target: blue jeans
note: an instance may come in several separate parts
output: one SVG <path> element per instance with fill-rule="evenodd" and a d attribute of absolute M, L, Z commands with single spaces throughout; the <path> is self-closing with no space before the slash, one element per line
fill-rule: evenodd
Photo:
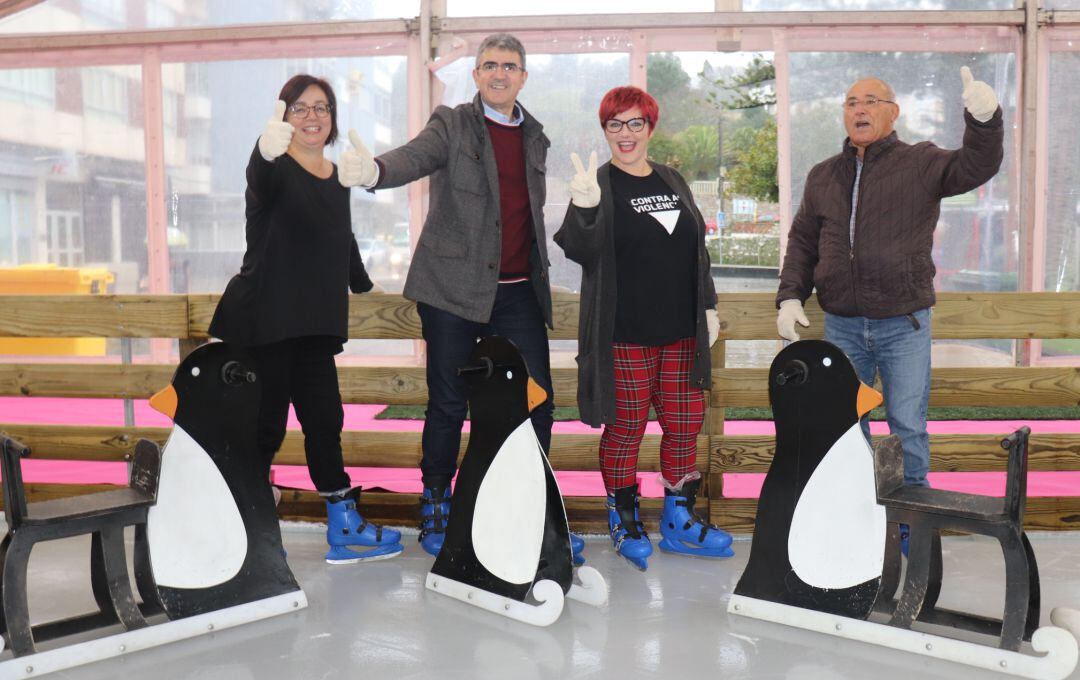
<path fill-rule="evenodd" d="M 417 308 L 422 324 L 422 335 L 427 344 L 427 368 L 428 401 L 422 439 L 421 470 L 426 488 L 447 484 L 455 473 L 463 423 L 467 414 L 467 383 L 456 373 L 459 367 L 466 365 L 479 337 L 496 334 L 510 339 L 521 352 L 531 377 L 548 393 L 548 399 L 532 411 L 531 417 L 537 437 L 545 452 L 549 451 L 554 408 L 547 329 L 531 282 L 499 284 L 489 323 L 473 322 L 424 303 L 418 303 Z"/>
<path fill-rule="evenodd" d="M 930 385 L 931 349 L 930 309 L 922 309 L 908 315 L 877 319 L 838 316 L 825 313 L 825 340 L 839 346 L 852 361 L 860 381 L 873 385 L 876 372 L 880 372 L 887 420 L 890 432 L 901 437 L 904 454 L 905 484 L 928 486 L 926 476 L 929 469 L 929 440 L 926 424 Z M 869 442 L 870 432 L 868 419 L 864 417 L 860 425 Z"/>

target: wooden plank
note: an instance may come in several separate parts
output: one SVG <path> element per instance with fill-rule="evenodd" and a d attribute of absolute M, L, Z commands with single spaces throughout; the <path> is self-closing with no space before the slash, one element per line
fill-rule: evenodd
<path fill-rule="evenodd" d="M 339 367 L 339 381 L 342 398 L 345 403 L 424 405 L 427 400 L 425 367 L 393 367 L 383 366 L 379 367 Z M 576 368 L 554 368 L 552 372 L 556 406 L 576 406 Z"/>
<path fill-rule="evenodd" d="M 170 432 L 169 428 L 125 428 L 121 426 L 81 426 L 35 425 L 0 423 L 0 431 L 32 447 L 34 459 L 49 460 L 109 461 L 127 460 L 139 438 L 146 438 L 163 445 Z M 341 434 L 345 465 L 355 467 L 418 468 L 421 457 L 421 432 L 345 431 Z M 598 471 L 599 434 L 555 434 L 552 439 L 551 463 L 556 470 Z M 290 430 L 274 461 L 277 465 L 306 465 L 302 433 Z M 645 435 L 639 454 L 638 467 L 641 472 L 659 472 L 660 435 Z M 708 471 L 708 435 L 698 437 L 698 469 L 703 475 Z M 464 433 L 459 456 L 463 454 L 468 443 L 468 434 Z"/>
<path fill-rule="evenodd" d="M 205 338 L 219 296 L 210 294 L 145 296 L 113 295 L 0 296 L 0 336 L 37 337 L 140 337 Z M 1080 338 L 1080 293 L 940 293 L 934 315 L 934 337 L 941 339 L 985 338 Z M 419 323 L 413 303 L 396 294 L 367 294 L 350 296 L 350 336 L 356 338 L 419 338 Z M 776 339 L 774 296 L 770 293 L 721 293 L 719 306 L 722 340 Z M 576 339 L 578 297 L 570 293 L 555 293 L 553 307 L 555 330 L 549 335 L 554 339 Z M 799 331 L 806 337 L 821 337 L 824 316 L 813 297 L 806 304 L 812 327 Z"/>
<path fill-rule="evenodd" d="M 174 365 L 136 364 L 132 365 L 110 364 L 0 364 L 0 396 L 131 398 L 147 398 L 169 383 L 175 370 Z M 342 398 L 345 403 L 424 405 L 427 399 L 425 368 L 416 366 L 339 367 L 339 379 Z M 558 368 L 552 371 L 557 406 L 576 406 L 576 369 Z"/>
<path fill-rule="evenodd" d="M 1080 530 L 1080 497 L 1028 497 L 1026 506 L 1024 527 L 1029 531 L 1071 531 Z M 757 499 L 736 498 L 738 499 L 713 499 L 710 505 L 712 509 L 709 521 L 734 534 L 753 534 L 757 505 Z"/>
<path fill-rule="evenodd" d="M 355 339 L 421 339 L 421 326 L 414 302 L 396 294 L 372 294 L 350 295 L 349 318 L 349 337 Z M 554 330 L 549 330 L 549 338 L 576 340 L 578 320 L 578 297 L 575 293 L 553 293 L 553 314 Z M 193 337 L 208 338 L 208 328 L 220 295 L 201 294 L 189 296 L 189 307 L 188 312 L 189 332 Z"/>
<path fill-rule="evenodd" d="M 40 460 L 106 461 L 123 461 L 128 460 L 140 438 L 150 439 L 162 446 L 170 433 L 170 428 L 125 428 L 121 426 L 67 426 L 0 423 L 0 431 L 32 448 L 32 458 Z"/>
<path fill-rule="evenodd" d="M 1080 367 L 967 367 L 963 368 L 937 368 L 932 370 L 930 406 L 1075 406 L 1080 404 Z M 726 368 L 713 370 L 712 406 L 768 406 L 767 368 Z"/>
<path fill-rule="evenodd" d="M 0 295 L 0 336 L 25 337 L 143 337 L 186 338 L 188 324 L 187 295 L 135 296 L 131 295 Z"/>
<path fill-rule="evenodd" d="M 933 336 L 937 339 L 962 339 L 1073 338 L 1080 337 L 1080 293 L 938 293 L 932 324 Z M 775 297 L 774 293 L 722 293 L 717 308 L 721 323 L 721 339 L 736 340 L 777 339 Z M 817 303 L 815 295 L 805 303 L 811 327 L 798 329 L 802 338 L 822 338 L 824 315 Z"/>
<path fill-rule="evenodd" d="M 175 370 L 175 366 L 142 364 L 125 365 L 117 364 L 0 364 L 0 396 L 123 398 L 141 399 L 150 397 L 157 391 L 168 385 Z"/>
<path fill-rule="evenodd" d="M 935 434 L 930 436 L 931 472 L 970 472 L 1005 471 L 1006 452 L 998 446 L 1002 434 Z M 710 458 L 710 473 L 767 473 L 775 448 L 775 439 L 771 435 L 757 436 L 742 436 L 712 437 L 712 452 Z M 1080 469 L 1080 434 L 1049 433 L 1032 435 L 1029 442 L 1029 471 L 1068 471 Z"/>
<path fill-rule="evenodd" d="M 933 369 L 930 404 L 934 406 L 1076 406 L 1080 401 L 1080 367 L 971 367 Z M 101 398 L 146 398 L 168 383 L 175 369 L 172 365 L 135 364 L 35 364 L 0 364 L 0 396 L 96 397 Z M 427 398 L 425 368 L 416 366 L 351 366 L 338 368 L 342 399 L 346 403 L 424 405 Z M 710 407 L 717 408 L 732 406 L 768 406 L 767 368 L 719 368 L 714 370 Z M 576 406 L 576 368 L 555 368 L 552 372 L 556 406 Z"/>

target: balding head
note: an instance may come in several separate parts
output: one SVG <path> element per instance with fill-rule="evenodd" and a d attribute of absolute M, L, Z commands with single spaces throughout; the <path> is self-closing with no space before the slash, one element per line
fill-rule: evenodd
<path fill-rule="evenodd" d="M 856 81 L 847 91 L 844 106 L 844 123 L 850 142 L 857 149 L 860 159 L 867 147 L 875 142 L 892 134 L 895 121 L 899 115 L 899 108 L 895 101 L 894 90 L 884 81 L 875 77 L 867 77 Z"/>

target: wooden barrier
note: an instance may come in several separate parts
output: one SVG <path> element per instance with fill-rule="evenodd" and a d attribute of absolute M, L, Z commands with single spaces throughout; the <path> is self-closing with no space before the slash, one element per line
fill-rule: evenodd
<path fill-rule="evenodd" d="M 736 406 L 767 406 L 766 369 L 726 367 L 726 341 L 775 339 L 775 311 L 772 294 L 721 294 L 720 299 L 721 340 L 713 347 L 714 368 L 707 423 L 698 441 L 698 468 L 707 479 L 701 505 L 713 522 L 736 532 L 752 532 L 756 501 L 723 497 L 723 474 L 766 472 L 772 456 L 772 437 L 724 435 L 725 408 Z M 205 340 L 217 295 L 167 296 L 0 296 L 0 336 L 39 337 L 171 338 L 180 341 L 182 352 Z M 940 295 L 934 311 L 933 334 L 938 339 L 1080 338 L 1080 293 L 955 293 Z M 937 368 L 932 371 L 931 405 L 1076 406 L 1080 400 L 1080 367 L 996 367 L 992 368 Z M 172 375 L 173 365 L 101 363 L 33 363 L 0 363 L 0 396 L 35 396 L 145 399 L 166 384 Z M 35 459 L 114 461 L 127 460 L 140 436 L 163 442 L 167 429 L 10 424 L 0 413 L 0 429 L 32 446 Z M 341 394 L 345 403 L 425 404 L 426 388 L 422 367 L 404 366 L 340 367 Z M 417 339 L 421 333 L 414 304 L 397 295 L 369 294 L 350 298 L 349 335 L 357 339 Z M 420 459 L 420 434 L 346 430 L 342 437 L 347 466 L 416 467 Z M 977 435 L 936 435 L 931 438 L 932 471 L 1003 471 L 1005 455 L 995 444 L 996 434 Z M 1080 470 L 1080 434 L 1033 435 L 1029 468 L 1033 471 Z M 1029 529 L 1080 529 L 1080 497 L 1029 498 L 1027 521 Z M 553 436 L 551 462 L 556 469 L 597 471 L 597 434 Z M 417 507 L 416 494 L 367 493 L 362 501 L 371 519 L 396 524 L 413 524 Z M 606 522 L 602 498 L 567 498 L 568 515 L 578 531 L 605 531 Z M 313 492 L 287 492 L 280 507 L 283 517 L 321 520 L 325 516 L 321 501 Z M 558 293 L 554 300 L 555 339 L 576 339 L 577 297 Z M 98 490 L 94 485 L 32 484 L 27 487 L 31 501 Z M 572 369 L 553 370 L 557 405 L 574 405 L 577 373 Z M 638 463 L 642 473 L 659 471 L 659 436 L 646 436 Z M 290 432 L 275 462 L 303 465 L 302 438 Z M 812 299 L 806 305 L 811 327 L 801 331 L 805 337 L 821 337 L 824 316 Z M 654 525 L 661 503 L 648 499 L 642 503 L 645 517 Z"/>

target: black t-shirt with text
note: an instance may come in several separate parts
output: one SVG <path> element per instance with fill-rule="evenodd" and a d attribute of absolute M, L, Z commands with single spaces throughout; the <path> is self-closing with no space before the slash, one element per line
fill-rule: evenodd
<path fill-rule="evenodd" d="M 665 345 L 695 335 L 697 229 L 690 207 L 683 205 L 677 193 L 655 172 L 643 177 L 633 176 L 612 165 L 610 174 L 614 203 L 614 239 L 616 263 L 617 300 L 614 341 L 649 346 Z"/>

